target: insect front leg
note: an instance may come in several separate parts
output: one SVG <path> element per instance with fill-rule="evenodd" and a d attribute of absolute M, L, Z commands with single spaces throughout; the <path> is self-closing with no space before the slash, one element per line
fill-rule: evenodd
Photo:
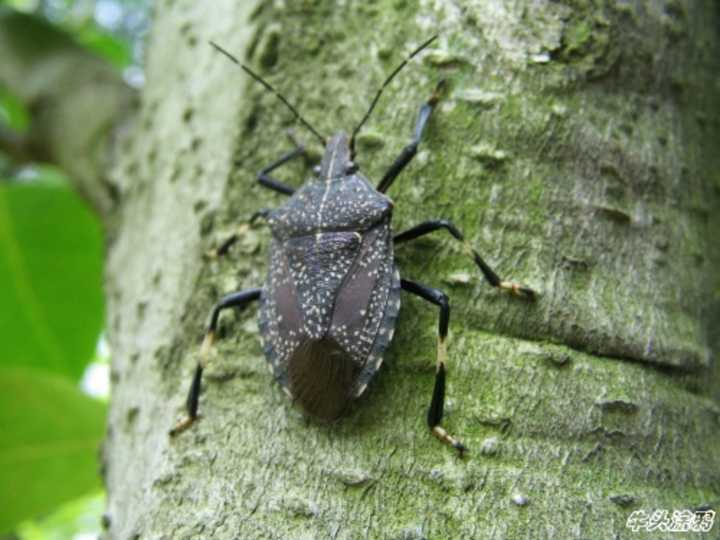
<path fill-rule="evenodd" d="M 419 144 L 428 121 L 439 99 L 446 82 L 445 80 L 441 80 L 426 103 L 422 105 L 417 119 L 412 140 L 402 151 L 390 167 L 381 180 L 377 187 L 377 191 L 383 193 L 387 191 L 395 179 L 402 171 L 412 159 L 415 155 Z"/>
<path fill-rule="evenodd" d="M 303 145 L 297 145 L 295 149 L 281 157 L 277 160 L 261 170 L 257 175 L 257 181 L 263 186 L 277 192 L 287 195 L 292 195 L 295 191 L 295 189 L 271 177 L 269 173 L 290 161 L 306 153 Z"/>
<path fill-rule="evenodd" d="M 437 363 L 434 389 L 427 415 L 427 422 L 432 434 L 440 440 L 456 449 L 461 456 L 467 449 L 461 442 L 452 436 L 440 425 L 443 417 L 445 389 L 446 370 L 445 366 L 447 358 L 445 339 L 446 340 L 449 322 L 450 310 L 448 298 L 442 291 L 412 281 L 401 279 L 401 285 L 402 289 L 418 296 L 440 307 L 437 352 Z"/>
<path fill-rule="evenodd" d="M 214 342 L 219 316 L 224 309 L 235 307 L 241 307 L 260 298 L 262 288 L 254 288 L 229 294 L 221 299 L 212 309 L 210 320 L 199 354 L 199 360 L 195 370 L 186 401 L 187 416 L 179 422 L 175 426 L 170 432 L 171 437 L 176 435 L 191 426 L 198 417 L 198 406 L 203 370 L 207 366 L 209 354 Z"/>
<path fill-rule="evenodd" d="M 512 294 L 534 301 L 537 295 L 532 289 L 511 281 L 501 279 L 495 272 L 483 259 L 480 255 L 465 239 L 463 234 L 452 222 L 445 220 L 429 220 L 398 234 L 394 238 L 394 243 L 398 244 L 409 241 L 433 232 L 440 229 L 443 229 L 450 233 L 456 240 L 463 242 L 464 250 L 467 255 L 471 257 L 482 272 L 486 280 L 493 286 L 502 290 L 508 291 Z"/>

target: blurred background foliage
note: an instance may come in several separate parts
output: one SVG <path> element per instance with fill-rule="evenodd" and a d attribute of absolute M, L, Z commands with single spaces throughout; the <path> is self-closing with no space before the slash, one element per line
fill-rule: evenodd
<path fill-rule="evenodd" d="M 98 456 L 104 432 L 109 373 L 108 354 L 101 337 L 103 324 L 102 270 L 103 239 L 100 221 L 73 191 L 63 171 L 47 163 L 19 163 L 0 147 L 0 336 L 0 521 L 0 539 L 96 539 L 102 528 L 103 497 Z M 46 28 L 48 35 L 60 31 L 119 70 L 128 84 L 138 87 L 143 84 L 142 64 L 144 39 L 149 24 L 150 0 L 0 0 L 0 10 L 20 11 L 33 18 L 33 30 Z M 25 104 L 0 84 L 0 134 L 24 134 L 32 120 Z"/>

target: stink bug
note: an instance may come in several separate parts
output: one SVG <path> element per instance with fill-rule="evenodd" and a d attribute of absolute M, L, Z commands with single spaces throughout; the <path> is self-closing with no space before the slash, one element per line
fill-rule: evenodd
<path fill-rule="evenodd" d="M 265 356 L 279 385 L 310 415 L 329 421 L 338 417 L 350 401 L 360 396 L 379 369 L 385 351 L 391 341 L 400 306 L 400 290 L 414 294 L 440 307 L 435 384 L 426 420 L 433 435 L 463 453 L 465 446 L 441 427 L 445 388 L 446 340 L 450 310 L 448 297 L 441 291 L 413 281 L 402 279 L 394 260 L 394 246 L 443 228 L 463 245 L 490 284 L 531 300 L 536 296 L 531 289 L 500 279 L 449 220 L 430 220 L 394 236 L 391 229 L 393 202 L 384 194 L 415 154 L 429 119 L 440 98 L 444 84 L 443 80 L 420 109 L 411 141 L 391 165 L 375 189 L 354 162 L 356 136 L 372 112 L 384 89 L 409 61 L 438 37 L 434 36 L 411 53 L 382 84 L 368 110 L 350 136 L 341 132 L 328 139 L 319 134 L 278 91 L 230 54 L 212 42 L 213 46 L 276 96 L 291 110 L 296 117 L 326 148 L 315 178 L 296 190 L 269 175 L 274 170 L 305 152 L 301 145 L 260 171 L 256 179 L 265 187 L 291 197 L 282 207 L 257 213 L 267 220 L 271 229 L 270 269 L 264 286 L 228 294 L 213 307 L 187 400 L 187 417 L 176 425 L 171 435 L 186 429 L 197 417 L 202 374 L 215 337 L 219 314 L 225 309 L 259 301 L 259 324 Z"/>

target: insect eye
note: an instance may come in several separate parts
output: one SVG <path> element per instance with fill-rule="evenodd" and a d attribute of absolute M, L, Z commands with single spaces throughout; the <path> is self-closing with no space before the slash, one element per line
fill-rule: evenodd
<path fill-rule="evenodd" d="M 356 172 L 357 172 L 358 168 L 359 168 L 357 164 L 351 161 L 346 165 L 345 172 L 347 174 L 352 174 Z"/>

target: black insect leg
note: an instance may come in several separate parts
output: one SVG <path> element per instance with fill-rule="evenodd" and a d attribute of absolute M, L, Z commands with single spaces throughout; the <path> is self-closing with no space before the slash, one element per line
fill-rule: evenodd
<path fill-rule="evenodd" d="M 377 190 L 382 193 L 387 191 L 395 179 L 416 154 L 418 146 L 421 140 L 423 133 L 431 114 L 440 98 L 443 89 L 445 85 L 445 80 L 441 80 L 426 103 L 422 104 L 416 123 L 412 141 L 402 151 L 385 174 L 378 185 Z"/>
<path fill-rule="evenodd" d="M 466 450 L 465 446 L 451 435 L 440 425 L 443 416 L 446 372 L 445 367 L 447 355 L 445 342 L 447 335 L 450 312 L 448 297 L 441 291 L 412 281 L 401 279 L 401 288 L 439 306 L 440 310 L 437 352 L 437 363 L 435 383 L 432 397 L 427 416 L 427 422 L 432 434 L 443 442 L 452 446 L 462 455 Z"/>
<path fill-rule="evenodd" d="M 422 223 L 406 231 L 397 234 L 394 238 L 394 243 L 398 244 L 412 240 L 440 229 L 445 229 L 457 240 L 463 242 L 464 250 L 467 255 L 471 257 L 482 272 L 485 278 L 491 285 L 500 289 L 509 291 L 512 294 L 531 300 L 536 299 L 536 293 L 532 289 L 510 281 L 502 280 L 494 271 L 483 259 L 477 251 L 465 240 L 464 236 L 461 232 L 452 222 L 445 220 L 431 220 Z"/>
<path fill-rule="evenodd" d="M 295 189 L 271 177 L 269 173 L 290 161 L 304 154 L 306 149 L 301 145 L 297 145 L 295 149 L 281 157 L 276 161 L 261 170 L 257 175 L 258 182 L 265 187 L 277 192 L 287 195 L 292 195 L 295 191 Z"/>
<path fill-rule="evenodd" d="M 203 370 L 207 366 L 209 354 L 214 342 L 219 315 L 225 309 L 235 307 L 241 307 L 252 301 L 259 300 L 261 293 L 261 288 L 254 288 L 229 294 L 221 299 L 212 309 L 209 325 L 200 349 L 199 358 L 190 387 L 186 403 L 187 416 L 177 424 L 170 432 L 171 437 L 176 435 L 191 426 L 198 416 L 198 406 Z"/>
<path fill-rule="evenodd" d="M 218 247 L 211 250 L 206 253 L 207 258 L 214 259 L 226 255 L 230 249 L 242 235 L 246 233 L 253 224 L 260 218 L 267 219 L 267 217 L 272 210 L 265 208 L 253 213 L 248 222 L 249 223 L 244 223 L 238 227 L 237 231 L 224 240 Z"/>

